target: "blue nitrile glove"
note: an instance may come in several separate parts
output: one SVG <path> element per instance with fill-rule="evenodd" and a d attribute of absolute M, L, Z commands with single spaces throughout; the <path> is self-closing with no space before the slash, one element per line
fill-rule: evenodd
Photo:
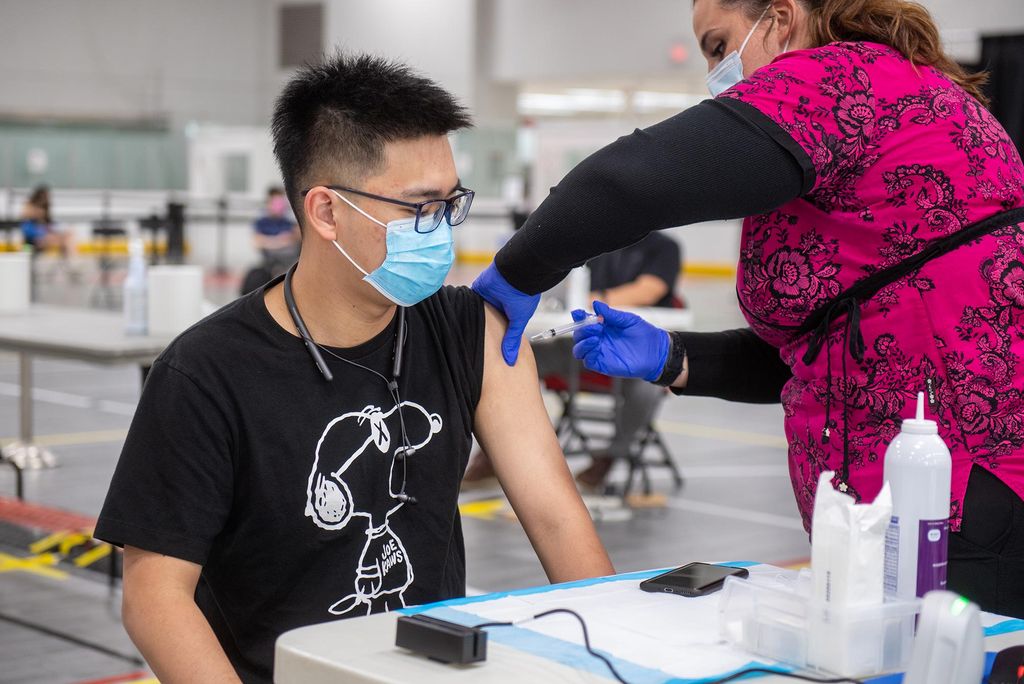
<path fill-rule="evenodd" d="M 518 355 L 519 349 L 526 326 L 536 309 L 540 300 L 540 295 L 527 295 L 508 283 L 492 262 L 475 280 L 471 287 L 485 300 L 504 313 L 509 322 L 508 327 L 502 342 L 502 352 L 505 362 L 510 366 L 515 365 Z"/>
<path fill-rule="evenodd" d="M 640 378 L 652 382 L 661 375 L 671 349 L 671 340 L 667 332 L 650 324 L 635 314 L 615 310 L 602 302 L 594 301 L 594 312 L 603 318 L 603 322 L 587 326 L 574 332 L 574 356 L 583 361 L 587 368 L 610 376 Z M 574 320 L 582 320 L 587 313 L 577 309 L 572 312 Z"/>

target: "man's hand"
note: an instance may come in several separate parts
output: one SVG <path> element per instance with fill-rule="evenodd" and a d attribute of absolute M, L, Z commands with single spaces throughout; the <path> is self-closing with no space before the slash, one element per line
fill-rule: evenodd
<path fill-rule="evenodd" d="M 510 366 L 515 365 L 526 326 L 536 309 L 540 300 L 540 295 L 527 295 L 508 283 L 492 262 L 473 282 L 472 287 L 483 299 L 502 312 L 508 320 L 508 328 L 501 341 L 502 355 L 506 364 Z"/>
<path fill-rule="evenodd" d="M 519 363 L 510 368 L 498 354 L 498 342 L 505 333 L 505 322 L 495 310 L 487 306 L 483 389 L 475 416 L 475 431 L 483 449 L 491 458 L 498 478 L 540 559 L 550 581 L 563 582 L 583 578 L 613 574 L 614 570 L 576 489 L 542 400 L 532 351 L 528 345 L 522 348 Z"/>
<path fill-rule="evenodd" d="M 587 368 L 610 376 L 638 378 L 653 382 L 659 377 L 665 366 L 671 346 L 670 338 L 667 332 L 648 323 L 636 315 L 616 310 L 599 301 L 594 301 L 594 312 L 603 318 L 603 322 L 587 326 L 574 332 L 574 356 L 583 361 Z M 587 314 L 580 310 L 572 311 L 574 320 L 581 320 Z"/>
<path fill-rule="evenodd" d="M 161 682 L 165 684 L 199 682 L 241 682 L 207 621 L 195 603 L 194 594 L 201 570 L 200 565 L 126 545 L 124 554 L 122 615 L 125 629 Z"/>

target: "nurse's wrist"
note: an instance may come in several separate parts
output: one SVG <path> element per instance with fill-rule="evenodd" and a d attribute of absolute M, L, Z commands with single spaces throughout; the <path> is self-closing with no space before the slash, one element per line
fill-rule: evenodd
<path fill-rule="evenodd" d="M 669 340 L 669 349 L 665 363 L 659 376 L 651 382 L 657 385 L 665 387 L 680 387 L 676 383 L 682 381 L 685 387 L 686 353 L 686 348 L 679 333 L 667 332 Z"/>
<path fill-rule="evenodd" d="M 686 388 L 689 377 L 689 372 L 688 355 L 684 355 L 682 370 L 675 380 L 668 386 L 672 389 L 681 390 Z"/>

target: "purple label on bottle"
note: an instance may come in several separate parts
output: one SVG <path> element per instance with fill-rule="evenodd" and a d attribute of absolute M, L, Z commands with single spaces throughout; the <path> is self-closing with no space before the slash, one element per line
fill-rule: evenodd
<path fill-rule="evenodd" d="M 917 569 L 917 596 L 921 597 L 926 593 L 934 590 L 945 589 L 947 576 L 948 542 L 949 524 L 948 519 L 941 520 L 920 520 L 919 527 L 918 558 Z"/>

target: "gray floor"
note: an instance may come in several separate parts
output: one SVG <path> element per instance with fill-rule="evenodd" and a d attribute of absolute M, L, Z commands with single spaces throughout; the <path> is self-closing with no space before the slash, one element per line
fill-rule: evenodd
<path fill-rule="evenodd" d="M 660 427 L 687 480 L 682 491 L 669 497 L 667 508 L 635 511 L 629 520 L 604 520 L 598 529 L 619 572 L 677 565 L 693 560 L 755 560 L 785 564 L 801 562 L 810 550 L 798 518 L 787 475 L 779 406 L 735 406 L 717 400 L 678 398 L 665 402 Z M 4 571 L 0 570 L 0 682 L 71 682 L 135 672 L 140 668 L 125 658 L 134 652 L 118 621 L 118 595 L 110 593 L 101 578 L 79 573 L 57 580 L 19 571 Z M 135 367 L 101 368 L 79 363 L 40 359 L 35 365 L 36 433 L 61 459 L 57 469 L 26 473 L 26 498 L 33 502 L 92 515 L 99 511 L 138 394 L 139 376 Z M 464 517 L 468 560 L 468 581 L 474 590 L 489 591 L 544 583 L 544 575 L 519 525 L 500 515 L 493 518 Z M 683 283 L 701 328 L 716 329 L 740 325 L 731 283 L 721 281 Z M 17 432 L 17 367 L 13 357 L 0 355 L 0 442 L 12 440 Z M 65 633 L 115 652 L 110 654 L 55 638 L 3 619 L 3 615 Z M 55 281 L 46 292 L 52 301 L 84 301 L 83 291 Z M 14 478 L 7 468 L 0 470 L 0 496 L 13 496 Z M 212 298 L 222 301 L 230 297 L 232 284 L 213 284 Z M 496 498 L 497 492 L 480 491 L 463 495 L 466 500 Z M 0 546 L 0 552 L 23 557 L 27 549 Z M 668 480 L 660 476 L 655 484 L 658 491 L 670 492 Z M 571 466 L 581 468 L 585 459 L 572 459 Z M 456 275 L 468 280 L 471 269 Z"/>

